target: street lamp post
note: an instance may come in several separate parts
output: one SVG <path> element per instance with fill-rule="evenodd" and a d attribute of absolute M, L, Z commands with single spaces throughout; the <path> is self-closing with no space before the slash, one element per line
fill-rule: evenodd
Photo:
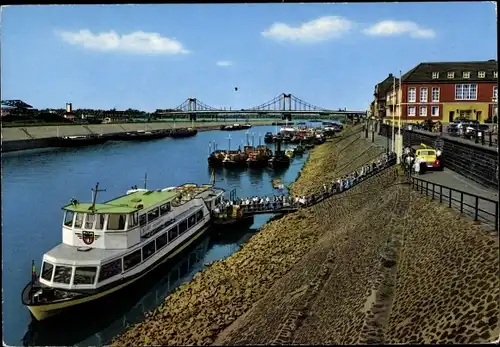
<path fill-rule="evenodd" d="M 412 142 L 412 127 L 413 127 L 410 123 L 409 125 L 408 123 L 407 128 L 409 131 L 409 147 L 411 152 Z M 412 176 L 411 175 L 412 166 L 414 165 L 414 160 L 415 162 L 416 158 L 413 158 L 411 162 L 411 164 L 408 171 L 408 176 Z"/>

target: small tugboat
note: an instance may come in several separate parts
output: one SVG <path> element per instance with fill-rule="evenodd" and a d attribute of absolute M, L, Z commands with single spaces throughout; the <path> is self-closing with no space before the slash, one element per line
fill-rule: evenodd
<path fill-rule="evenodd" d="M 254 151 L 248 154 L 247 165 L 250 168 L 262 168 L 267 166 L 268 165 L 268 161 L 272 156 L 272 151 L 266 146 L 258 146 Z"/>
<path fill-rule="evenodd" d="M 273 143 L 274 141 L 274 137 L 272 133 L 270 132 L 266 132 L 265 136 L 264 137 L 264 142 L 270 144 L 268 143 Z"/>
<path fill-rule="evenodd" d="M 222 167 L 223 165 L 223 161 L 225 157 L 225 152 L 222 150 L 217 150 L 213 152 L 212 152 L 208 158 L 208 165 L 211 167 Z"/>
<path fill-rule="evenodd" d="M 171 130 L 170 135 L 170 137 L 175 138 L 173 139 L 180 138 L 192 137 L 196 135 L 197 135 L 198 131 L 196 129 L 192 128 L 186 128 L 188 129 L 182 128 L 178 128 L 180 129 L 175 129 Z"/>
<path fill-rule="evenodd" d="M 78 147 L 94 145 L 101 144 L 105 143 L 108 139 L 107 137 L 101 135 L 95 134 L 88 135 L 84 135 L 66 136 L 56 138 L 55 145 L 58 147 Z"/>
<path fill-rule="evenodd" d="M 32 278 L 22 292 L 22 302 L 31 312 L 35 319 L 40 321 L 66 311 L 75 306 L 79 306 L 107 296 L 133 284 L 196 240 L 208 229 L 211 223 L 211 214 L 222 201 L 224 190 L 215 187 L 211 184 L 201 185 L 191 184 L 155 190 L 133 188 L 124 195 L 104 203 L 97 203 L 97 193 L 102 191 L 96 183 L 91 203 L 82 203 L 72 198 L 70 205 L 62 207 L 65 212 L 62 224 L 62 243 L 52 249 L 43 255 L 40 274 L 36 275 L 36 268 L 33 260 L 32 267 Z"/>
<path fill-rule="evenodd" d="M 282 183 L 280 179 L 276 179 L 272 180 L 272 185 L 274 189 L 281 189 L 281 190 L 285 188 L 284 184 Z"/>
<path fill-rule="evenodd" d="M 294 154 L 297 155 L 302 155 L 305 151 L 304 145 L 303 147 L 302 144 L 300 144 L 298 145 L 294 148 Z"/>
<path fill-rule="evenodd" d="M 237 168 L 242 167 L 246 167 L 247 163 L 247 156 L 244 152 L 236 151 L 228 151 L 225 156 L 225 157 L 222 162 L 222 166 L 227 169 Z"/>
<path fill-rule="evenodd" d="M 290 166 L 290 158 L 287 156 L 285 154 L 281 149 L 281 142 L 279 141 L 277 142 L 276 143 L 276 150 L 273 156 L 269 159 L 268 164 L 269 167 L 273 169 L 277 169 L 286 168 Z"/>

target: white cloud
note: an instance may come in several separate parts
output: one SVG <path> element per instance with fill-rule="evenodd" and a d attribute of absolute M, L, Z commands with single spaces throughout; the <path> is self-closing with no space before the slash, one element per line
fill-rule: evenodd
<path fill-rule="evenodd" d="M 216 64 L 217 66 L 222 67 L 226 67 L 234 65 L 235 64 L 231 61 L 217 61 Z"/>
<path fill-rule="evenodd" d="M 117 51 L 140 54 L 157 54 L 168 55 L 185 54 L 189 53 L 180 42 L 173 38 L 164 37 L 157 33 L 149 33 L 141 31 L 137 31 L 129 34 L 120 35 L 113 31 L 97 33 L 95 34 L 86 29 L 75 32 L 62 31 L 57 33 L 63 41 L 67 42 L 73 45 L 78 45 L 90 50 L 107 51 Z"/>
<path fill-rule="evenodd" d="M 282 41 L 291 41 L 307 43 L 317 42 L 337 38 L 348 32 L 353 27 L 353 23 L 349 20 L 338 16 L 324 16 L 308 22 L 303 23 L 299 26 L 293 27 L 287 24 L 278 22 L 271 25 L 268 29 L 261 33 L 264 37 Z"/>
<path fill-rule="evenodd" d="M 437 35 L 434 30 L 422 27 L 415 23 L 410 21 L 399 21 L 385 20 L 379 22 L 368 28 L 363 31 L 365 34 L 373 36 L 384 36 L 403 35 L 407 35 L 413 38 L 424 38 L 429 39 L 433 38 Z"/>

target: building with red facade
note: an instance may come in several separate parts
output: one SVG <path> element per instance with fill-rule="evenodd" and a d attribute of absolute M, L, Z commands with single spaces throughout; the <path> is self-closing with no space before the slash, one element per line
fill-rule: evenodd
<path fill-rule="evenodd" d="M 446 124 L 459 117 L 484 122 L 491 122 L 498 113 L 497 103 L 498 83 L 498 69 L 496 60 L 473 62 L 455 62 L 421 63 L 401 76 L 401 82 L 396 79 L 396 94 L 392 87 L 387 91 L 386 100 L 386 118 L 391 119 L 393 115 L 397 118 L 401 116 L 402 122 L 421 122 L 428 119 Z"/>

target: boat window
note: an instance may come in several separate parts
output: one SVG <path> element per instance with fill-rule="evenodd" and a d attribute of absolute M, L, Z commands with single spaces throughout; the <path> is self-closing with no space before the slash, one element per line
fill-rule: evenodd
<path fill-rule="evenodd" d="M 143 260 L 145 260 L 155 253 L 155 241 L 152 241 L 150 242 L 142 248 Z"/>
<path fill-rule="evenodd" d="M 124 257 L 124 264 L 123 266 L 125 271 L 129 269 L 134 267 L 140 263 L 141 263 L 141 249 L 139 249 Z"/>
<path fill-rule="evenodd" d="M 42 279 L 49 281 L 51 281 L 54 267 L 51 263 L 45 262 L 44 262 L 42 267 L 42 271 L 41 275 Z"/>
<path fill-rule="evenodd" d="M 93 285 L 95 282 L 97 271 L 97 267 L 76 267 L 75 269 L 75 273 L 73 283 L 75 285 L 82 285 L 86 284 L 89 285 Z"/>
<path fill-rule="evenodd" d="M 76 213 L 74 225 L 74 228 L 81 228 L 83 224 L 84 213 Z"/>
<path fill-rule="evenodd" d="M 67 226 L 72 227 L 74 216 L 74 212 L 70 211 L 66 211 L 65 213 L 64 220 L 64 225 Z"/>
<path fill-rule="evenodd" d="M 95 229 L 98 230 L 102 230 L 104 226 L 105 220 L 105 215 L 101 214 L 97 214 L 95 218 L 96 218 Z"/>
<path fill-rule="evenodd" d="M 196 212 L 196 221 L 198 222 L 203 219 L 204 215 L 203 217 L 203 210 L 200 210 Z"/>
<path fill-rule="evenodd" d="M 137 220 L 138 216 L 135 212 L 134 214 L 129 214 L 128 219 L 128 229 L 135 228 L 133 227 L 137 226 L 138 221 Z"/>
<path fill-rule="evenodd" d="M 122 271 L 122 259 L 120 258 L 112 261 L 101 266 L 99 276 L 99 280 L 97 281 L 101 282 L 107 279 L 117 275 L 121 273 Z"/>
<path fill-rule="evenodd" d="M 107 230 L 124 230 L 125 226 L 125 223 L 126 215 L 116 214 L 109 214 L 108 219 Z"/>
<path fill-rule="evenodd" d="M 167 244 L 168 240 L 168 232 L 166 232 L 166 233 L 160 236 L 156 239 L 156 249 L 157 251 L 164 247 Z"/>
<path fill-rule="evenodd" d="M 143 226 L 147 224 L 146 214 L 143 214 L 139 216 L 139 222 L 140 226 Z"/>
<path fill-rule="evenodd" d="M 93 214 L 86 214 L 85 223 L 85 229 L 93 229 L 93 227 L 95 219 L 95 215 Z"/>
<path fill-rule="evenodd" d="M 171 205 L 170 203 L 166 203 L 166 204 L 160 206 L 160 215 L 163 215 L 171 211 Z"/>
<path fill-rule="evenodd" d="M 72 271 L 72 267 L 68 266 L 62 266 L 56 265 L 55 271 L 54 278 L 53 282 L 65 284 L 70 284 Z"/>
<path fill-rule="evenodd" d="M 168 238 L 169 242 L 173 241 L 176 237 L 177 239 L 178 234 L 177 230 L 177 226 L 173 228 L 168 231 Z"/>
<path fill-rule="evenodd" d="M 196 224 L 196 217 L 194 213 L 193 215 L 189 216 L 187 220 L 188 222 L 188 223 L 187 227 L 190 228 Z"/>
<path fill-rule="evenodd" d="M 159 208 L 155 208 L 147 213 L 147 217 L 148 223 L 154 220 L 159 217 Z"/>

